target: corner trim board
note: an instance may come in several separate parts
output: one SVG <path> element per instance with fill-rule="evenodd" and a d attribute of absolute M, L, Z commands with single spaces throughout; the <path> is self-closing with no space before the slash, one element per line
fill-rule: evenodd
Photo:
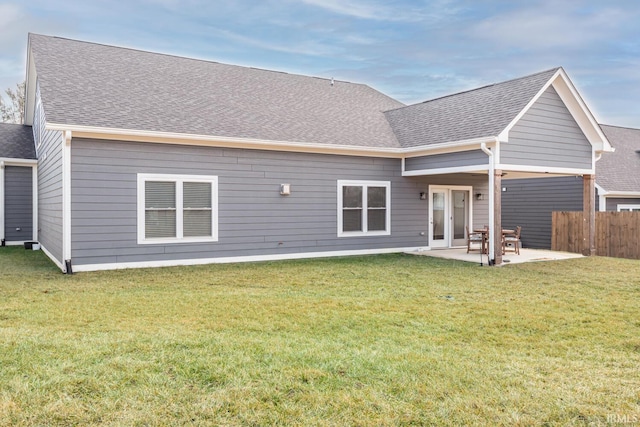
<path fill-rule="evenodd" d="M 63 135 L 62 142 L 62 170 L 63 192 L 62 196 L 63 200 L 63 247 L 62 260 L 70 260 L 72 251 L 71 248 L 71 147 L 72 131 L 66 130 Z"/>
<path fill-rule="evenodd" d="M 38 241 L 39 236 L 38 233 L 38 169 L 36 164 L 32 168 L 32 241 Z"/>

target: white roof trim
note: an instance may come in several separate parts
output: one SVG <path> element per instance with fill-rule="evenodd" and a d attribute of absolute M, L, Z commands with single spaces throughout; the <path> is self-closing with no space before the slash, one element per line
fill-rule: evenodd
<path fill-rule="evenodd" d="M 630 191 L 610 192 L 606 192 L 606 191 L 600 195 L 612 198 L 633 198 L 640 197 L 640 191 Z"/>
<path fill-rule="evenodd" d="M 552 83 L 559 74 L 560 72 L 560 68 L 527 104 L 516 116 L 498 136 L 498 139 L 502 141 L 508 141 L 508 136 L 510 131 L 520 120 L 533 105 L 547 89 Z"/>
<path fill-rule="evenodd" d="M 565 175 L 591 175 L 595 173 L 593 169 L 572 168 L 556 167 L 538 166 L 534 166 L 511 164 L 496 164 L 495 168 L 505 171 L 527 172 L 544 174 Z"/>
<path fill-rule="evenodd" d="M 54 131 L 71 131 L 74 138 L 85 138 L 106 139 L 126 141 L 161 143 L 184 145 L 198 145 L 219 147 L 314 153 L 379 157 L 393 158 L 412 157 L 443 152 L 451 152 L 468 150 L 483 143 L 493 144 L 497 142 L 496 137 L 485 137 L 405 148 L 387 147 L 367 147 L 332 144 L 310 143 L 294 141 L 281 141 L 189 134 L 125 129 L 47 123 L 46 129 Z"/>
<path fill-rule="evenodd" d="M 4 162 L 5 165 L 27 166 L 36 166 L 37 164 L 37 160 L 35 159 L 22 159 L 12 158 L 0 157 L 0 162 Z"/>
<path fill-rule="evenodd" d="M 640 197 L 640 191 L 608 191 L 596 182 L 595 186 L 600 196 L 609 197 L 616 198 L 614 197 L 623 198 L 635 198 Z M 596 180 L 597 182 L 597 175 Z"/>
<path fill-rule="evenodd" d="M 561 67 L 538 92 L 529 102 L 525 107 L 509 124 L 497 137 L 501 140 L 508 141 L 508 136 L 510 131 L 516 124 L 528 111 L 549 87 L 552 85 L 578 124 L 595 151 L 613 152 L 613 148 L 600 128 L 598 123 L 584 102 L 582 98 L 564 70 Z"/>
<path fill-rule="evenodd" d="M 37 74 L 33 60 L 30 44 L 31 40 L 29 36 L 28 40 L 25 84 L 25 98 L 23 114 L 24 114 L 24 124 L 29 125 L 33 125 L 35 109 L 37 81 Z"/>

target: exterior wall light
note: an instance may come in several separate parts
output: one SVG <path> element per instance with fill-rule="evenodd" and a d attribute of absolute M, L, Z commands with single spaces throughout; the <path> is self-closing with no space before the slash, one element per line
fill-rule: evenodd
<path fill-rule="evenodd" d="M 287 183 L 288 184 L 281 184 L 280 187 L 280 195 L 287 196 L 291 194 L 291 185 Z"/>

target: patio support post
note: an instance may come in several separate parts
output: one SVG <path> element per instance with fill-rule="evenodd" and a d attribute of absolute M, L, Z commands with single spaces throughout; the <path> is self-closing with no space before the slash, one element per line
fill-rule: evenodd
<path fill-rule="evenodd" d="M 586 256 L 594 256 L 596 251 L 595 246 L 595 175 L 583 175 L 583 249 L 582 253 Z"/>
<path fill-rule="evenodd" d="M 493 218 L 493 242 L 494 262 L 495 266 L 502 264 L 502 236 L 501 213 L 501 186 L 502 170 L 496 168 L 493 172 L 494 175 L 492 191 L 494 195 L 493 200 L 493 209 L 494 213 Z"/>

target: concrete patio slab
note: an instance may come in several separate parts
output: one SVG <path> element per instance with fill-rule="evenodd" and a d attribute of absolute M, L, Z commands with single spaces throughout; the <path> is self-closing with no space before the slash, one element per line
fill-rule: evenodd
<path fill-rule="evenodd" d="M 507 252 L 503 257 L 503 265 L 522 263 L 528 262 L 551 261 L 578 258 L 583 258 L 582 254 L 535 249 L 529 249 L 521 248 L 519 256 L 511 252 Z M 476 263 L 480 264 L 481 259 L 479 251 L 467 253 L 466 248 L 440 249 L 436 249 L 408 252 L 414 255 L 427 256 L 457 260 Z M 488 263 L 487 255 L 485 253 L 482 257 L 482 264 L 486 266 Z"/>

